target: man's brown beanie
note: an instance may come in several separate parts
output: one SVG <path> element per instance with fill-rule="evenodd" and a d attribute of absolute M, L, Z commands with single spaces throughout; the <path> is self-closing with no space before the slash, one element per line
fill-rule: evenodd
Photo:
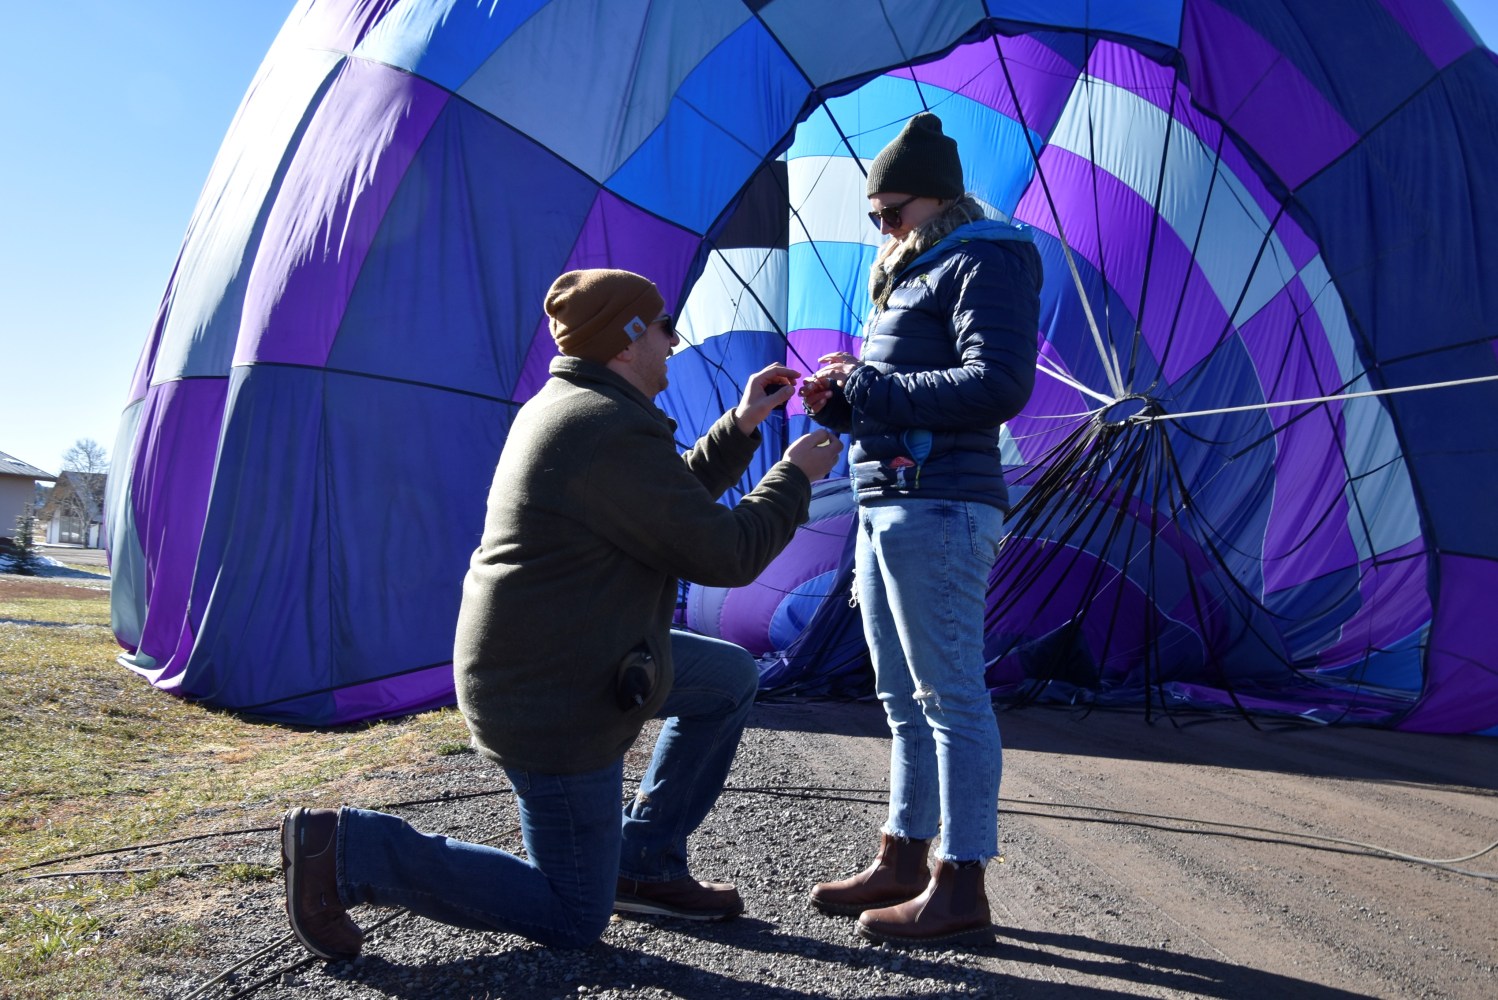
<path fill-rule="evenodd" d="M 589 269 L 566 272 L 557 278 L 546 295 L 544 307 L 550 319 L 550 331 L 562 354 L 602 363 L 607 362 L 639 337 L 663 312 L 664 300 L 654 284 L 646 278 L 628 271 L 611 269 Z"/>

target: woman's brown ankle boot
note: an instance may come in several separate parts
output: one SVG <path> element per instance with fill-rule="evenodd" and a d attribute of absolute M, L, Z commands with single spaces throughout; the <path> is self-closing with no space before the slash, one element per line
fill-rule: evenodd
<path fill-rule="evenodd" d="M 818 884 L 811 890 L 810 901 L 815 908 L 827 914 L 856 916 L 865 910 L 890 906 L 916 897 L 925 889 L 930 877 L 927 856 L 930 840 L 913 840 L 882 834 L 878 856 L 872 865 L 858 874 L 843 880 Z"/>
<path fill-rule="evenodd" d="M 874 941 L 903 946 L 974 944 L 987 943 L 993 941 L 993 931 L 984 880 L 985 866 L 982 862 L 955 863 L 938 859 L 932 879 L 923 892 L 909 901 L 885 908 L 867 910 L 860 916 L 857 929 L 861 936 Z"/>

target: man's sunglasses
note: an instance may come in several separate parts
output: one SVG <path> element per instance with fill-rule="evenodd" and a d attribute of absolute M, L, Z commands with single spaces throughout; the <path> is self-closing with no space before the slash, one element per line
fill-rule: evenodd
<path fill-rule="evenodd" d="M 666 313 L 654 320 L 651 325 L 659 325 L 663 327 L 666 334 L 670 337 L 674 337 L 676 334 L 674 326 L 674 320 L 671 314 Z"/>
<path fill-rule="evenodd" d="M 921 196 L 912 196 L 895 205 L 887 206 L 879 210 L 869 212 L 868 217 L 875 228 L 880 229 L 882 224 L 894 229 L 899 228 L 901 223 L 901 213 L 902 209 Z"/>

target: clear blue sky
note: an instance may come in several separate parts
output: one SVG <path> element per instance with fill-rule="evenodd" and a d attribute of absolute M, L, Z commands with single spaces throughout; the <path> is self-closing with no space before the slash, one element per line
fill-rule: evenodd
<path fill-rule="evenodd" d="M 293 5 L 293 0 L 5 0 L 4 7 L 5 56 L 0 61 L 0 328 L 0 450 L 55 474 L 65 451 L 79 438 L 93 438 L 111 451 L 137 359 L 149 332 L 197 198 L 240 100 Z"/>
<path fill-rule="evenodd" d="M 0 264 L 0 450 L 56 474 L 64 452 L 79 438 L 94 438 L 113 453 L 118 422 L 133 373 L 203 182 L 236 108 L 293 4 L 292 0 L 74 0 L 5 3 L 6 54 L 0 66 Z M 1458 6 L 1490 48 L 1498 43 L 1498 0 L 1460 0 Z"/>

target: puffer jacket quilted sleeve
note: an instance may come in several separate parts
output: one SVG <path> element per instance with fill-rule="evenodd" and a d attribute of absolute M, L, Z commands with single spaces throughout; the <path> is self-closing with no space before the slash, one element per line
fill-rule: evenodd
<path fill-rule="evenodd" d="M 861 500 L 898 496 L 976 501 L 1007 509 L 1007 495 L 999 449 L 1000 425 L 1020 412 L 1033 391 L 1042 265 L 1027 229 L 987 220 L 959 228 L 899 274 L 885 308 L 871 316 L 860 366 L 851 373 L 844 387 L 845 411 L 835 400 L 830 413 L 845 417 L 852 442 L 849 457 L 855 487 Z"/>

